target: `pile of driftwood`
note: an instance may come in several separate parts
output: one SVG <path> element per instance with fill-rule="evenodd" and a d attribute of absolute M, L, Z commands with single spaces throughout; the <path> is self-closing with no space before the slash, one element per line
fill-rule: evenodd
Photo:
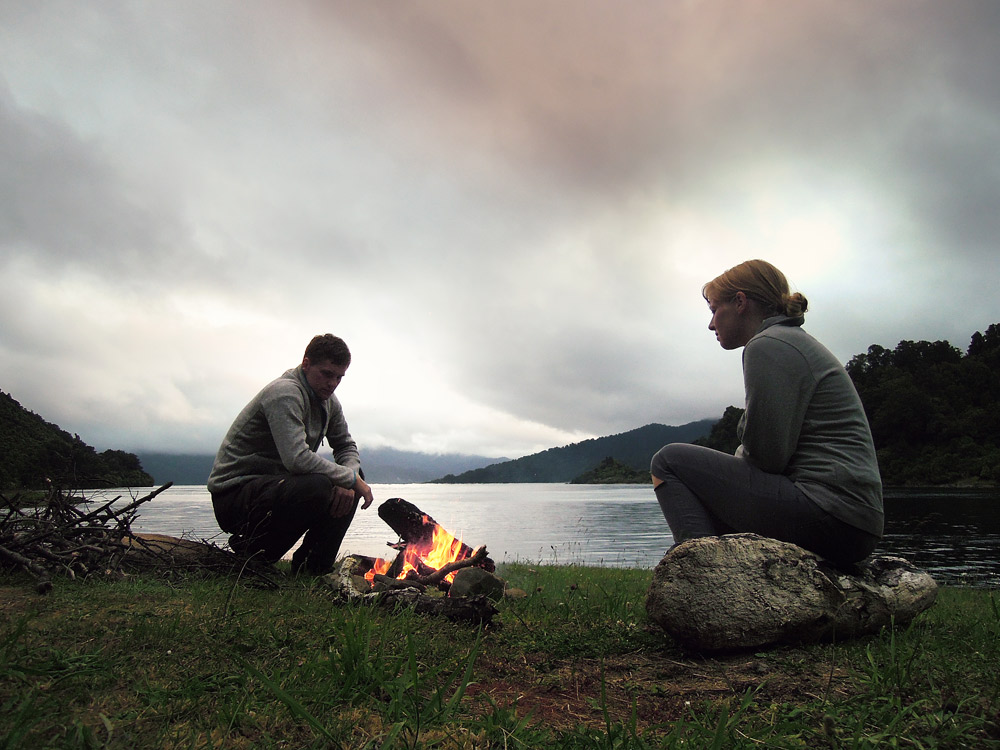
<path fill-rule="evenodd" d="M 170 575 L 181 573 L 230 572 L 237 568 L 251 577 L 267 579 L 266 572 L 239 559 L 230 552 L 212 544 L 132 533 L 131 527 L 139 508 L 170 487 L 169 483 L 140 498 L 124 500 L 119 496 L 105 502 L 94 503 L 81 496 L 53 488 L 38 502 L 27 503 L 19 496 L 9 499 L 0 493 L 0 569 L 25 571 L 34 577 L 37 591 L 44 593 L 51 589 L 53 577 L 85 578 L 92 576 L 118 577 L 132 571 L 155 571 Z"/>

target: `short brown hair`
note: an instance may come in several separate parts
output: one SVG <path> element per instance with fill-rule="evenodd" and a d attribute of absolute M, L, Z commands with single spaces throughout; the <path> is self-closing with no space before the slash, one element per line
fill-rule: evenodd
<path fill-rule="evenodd" d="M 308 358 L 312 363 L 323 362 L 331 362 L 337 366 L 346 367 L 350 365 L 351 359 L 351 354 L 345 342 L 340 338 L 330 333 L 314 336 L 305 349 L 304 358 Z"/>

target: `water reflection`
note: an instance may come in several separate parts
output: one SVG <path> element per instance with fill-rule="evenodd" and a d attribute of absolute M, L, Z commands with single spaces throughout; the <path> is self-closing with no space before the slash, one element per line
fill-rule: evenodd
<path fill-rule="evenodd" d="M 879 551 L 904 557 L 918 566 L 931 572 L 939 583 L 995 587 L 1000 586 L 1000 490 L 939 489 L 935 490 L 888 490 L 885 497 L 886 529 Z"/>
<path fill-rule="evenodd" d="M 401 496 L 420 508 L 472 547 L 485 544 L 494 560 L 595 565 L 615 567 L 654 567 L 673 540 L 648 487 L 629 485 L 601 486 L 545 484 L 439 485 L 374 485 L 377 502 Z M 886 532 L 878 553 L 902 556 L 931 573 L 940 583 L 986 587 L 1000 586 L 1000 495 L 998 491 L 937 490 L 933 491 L 889 491 L 886 496 Z M 181 486 L 170 488 L 142 507 L 133 530 L 168 534 L 223 543 L 227 537 L 217 527 L 204 486 Z M 357 514 L 342 551 L 373 556 L 392 556 L 386 545 L 396 541 L 395 534 L 376 514 L 377 505 Z"/>

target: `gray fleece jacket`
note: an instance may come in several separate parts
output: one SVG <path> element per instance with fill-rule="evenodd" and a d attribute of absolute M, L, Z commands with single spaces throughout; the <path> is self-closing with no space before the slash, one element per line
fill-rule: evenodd
<path fill-rule="evenodd" d="M 287 371 L 262 389 L 237 416 L 219 448 L 207 485 L 209 492 L 215 493 L 232 489 L 258 477 L 285 474 L 319 473 L 328 476 L 336 485 L 348 488 L 354 487 L 360 465 L 360 458 L 356 443 L 351 436 L 339 401 L 334 395 L 322 403 L 308 384 L 300 366 Z M 333 461 L 322 457 L 317 453 L 324 436 L 333 452 Z"/>
<path fill-rule="evenodd" d="M 765 471 L 787 475 L 810 498 L 833 517 L 880 537 L 883 530 L 882 486 L 869 424 L 859 397 L 848 374 L 833 354 L 802 329 L 803 317 L 775 316 L 767 319 L 743 349 L 743 364 L 747 406 L 737 430 L 742 444 L 736 453 Z"/>

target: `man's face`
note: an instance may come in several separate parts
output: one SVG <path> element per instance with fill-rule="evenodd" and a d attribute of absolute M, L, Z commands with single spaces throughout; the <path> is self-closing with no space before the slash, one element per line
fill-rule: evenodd
<path fill-rule="evenodd" d="M 308 382 L 311 387 L 321 399 L 326 400 L 334 393 L 349 367 L 335 364 L 329 361 L 311 362 L 307 356 L 302 361 L 302 368 Z"/>

